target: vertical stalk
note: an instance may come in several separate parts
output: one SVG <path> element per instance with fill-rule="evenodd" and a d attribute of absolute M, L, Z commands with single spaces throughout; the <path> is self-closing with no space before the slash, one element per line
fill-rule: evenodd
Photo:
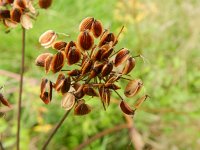
<path fill-rule="evenodd" d="M 0 140 L 0 150 L 4 150 L 4 148 Z"/>
<path fill-rule="evenodd" d="M 17 150 L 20 150 L 20 128 L 21 112 L 21 103 L 22 99 L 23 87 L 23 81 L 24 71 L 24 67 L 25 51 L 25 28 L 22 27 L 22 44 L 21 59 L 21 65 L 20 80 L 20 87 L 19 92 L 18 107 L 17 122 L 17 140 L 16 147 L 17 145 Z"/>
<path fill-rule="evenodd" d="M 62 118 L 59 122 L 55 127 L 45 142 L 42 148 L 42 150 L 46 150 L 47 147 L 53 137 L 62 124 L 65 120 L 69 114 L 70 112 L 70 110 L 66 111 L 66 112 Z"/>

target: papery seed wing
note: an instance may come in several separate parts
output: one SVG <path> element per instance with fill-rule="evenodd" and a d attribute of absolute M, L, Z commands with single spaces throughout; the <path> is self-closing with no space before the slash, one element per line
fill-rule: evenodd
<path fill-rule="evenodd" d="M 31 19 L 29 16 L 30 15 L 24 14 L 23 14 L 20 19 L 21 21 L 22 26 L 26 29 L 27 29 L 27 30 L 32 28 L 33 27 Z"/>
<path fill-rule="evenodd" d="M 56 91 L 60 91 L 61 88 L 65 80 L 65 75 L 62 73 L 60 73 L 57 78 L 55 85 L 56 86 L 54 86 Z"/>
<path fill-rule="evenodd" d="M 147 95 L 145 95 L 143 96 L 137 100 L 137 101 L 134 106 L 137 110 L 141 105 L 149 96 Z"/>
<path fill-rule="evenodd" d="M 130 53 L 128 49 L 124 48 L 120 50 L 117 54 L 115 58 L 114 64 L 115 66 L 116 67 L 120 65 L 125 62 L 125 61 L 129 59 L 130 55 L 128 54 Z"/>
<path fill-rule="evenodd" d="M 39 3 L 38 1 L 40 8 L 46 9 L 50 7 L 52 3 L 52 0 L 39 0 Z"/>
<path fill-rule="evenodd" d="M 51 55 L 48 56 L 45 60 L 45 61 L 44 65 L 46 74 L 50 71 L 52 63 L 53 57 L 52 53 Z"/>
<path fill-rule="evenodd" d="M 75 106 L 74 110 L 74 114 L 77 115 L 81 115 L 79 116 L 85 115 L 91 112 L 91 107 L 87 104 L 83 103 L 79 103 Z"/>
<path fill-rule="evenodd" d="M 67 61 L 69 65 L 75 64 L 75 63 L 79 62 L 79 61 L 81 58 L 81 54 L 80 50 L 74 47 L 71 47 L 73 48 L 69 48 L 71 49 L 69 50 L 67 58 L 68 58 Z"/>
<path fill-rule="evenodd" d="M 135 96 L 141 89 L 143 85 L 142 81 L 140 79 L 137 79 L 133 80 L 129 81 L 129 82 L 126 87 L 124 92 L 125 96 L 130 97 Z"/>
<path fill-rule="evenodd" d="M 48 30 L 42 34 L 39 39 L 39 43 L 46 48 L 52 47 L 51 46 L 54 42 L 56 40 L 57 36 L 56 32 L 55 32 L 52 30 Z"/>
<path fill-rule="evenodd" d="M 48 83 L 48 79 L 44 78 L 43 78 L 41 82 L 40 88 L 40 92 L 42 96 L 43 95 L 46 89 L 47 83 Z"/>
<path fill-rule="evenodd" d="M 82 50 L 90 50 L 92 47 L 94 43 L 94 39 L 90 32 L 88 31 L 90 30 L 86 30 L 82 32 L 81 32 L 78 37 L 77 41 L 79 46 Z"/>
<path fill-rule="evenodd" d="M 69 110 L 72 109 L 73 105 L 74 107 L 75 101 L 75 96 L 71 93 L 66 93 L 65 95 L 64 93 L 61 103 L 61 107 L 65 109 L 65 110 Z"/>

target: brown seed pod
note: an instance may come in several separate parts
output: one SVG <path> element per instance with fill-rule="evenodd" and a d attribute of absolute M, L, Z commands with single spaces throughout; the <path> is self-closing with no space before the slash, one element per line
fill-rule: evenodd
<path fill-rule="evenodd" d="M 107 60 L 112 53 L 114 49 L 112 48 L 111 48 L 108 50 L 103 52 L 102 57 L 101 55 L 101 60 Z"/>
<path fill-rule="evenodd" d="M 90 32 L 88 31 L 90 30 L 86 30 L 82 32 L 80 32 L 80 33 L 77 40 L 79 47 L 83 50 L 90 50 L 92 47 L 94 43 L 94 39 Z"/>
<path fill-rule="evenodd" d="M 79 31 L 84 31 L 88 29 L 89 30 L 90 30 L 94 21 L 94 18 L 92 17 L 88 17 L 84 19 L 83 19 L 80 24 L 79 27 Z"/>
<path fill-rule="evenodd" d="M 53 31 L 53 30 L 49 30 L 45 32 L 40 36 L 39 41 L 39 43 L 46 48 L 52 47 L 51 46 L 54 42 L 56 40 L 57 36 L 56 32 Z"/>
<path fill-rule="evenodd" d="M 4 105 L 8 107 L 11 107 L 11 105 L 8 101 L 3 95 L 3 94 L 0 93 L 0 102 Z"/>
<path fill-rule="evenodd" d="M 131 108 L 123 99 L 120 104 L 120 107 L 123 112 L 128 115 L 134 115 L 135 111 L 136 110 L 131 109 Z"/>
<path fill-rule="evenodd" d="M 5 19 L 10 18 L 10 10 L 0 10 L 0 20 L 1 18 Z"/>
<path fill-rule="evenodd" d="M 51 81 L 47 82 L 49 81 L 47 79 L 43 79 L 41 85 L 41 92 L 40 97 L 45 104 L 49 104 L 52 98 L 52 91 L 53 85 Z M 49 83 L 49 85 L 47 88 L 47 83 Z"/>
<path fill-rule="evenodd" d="M 81 71 L 77 69 L 76 69 L 69 71 L 67 74 L 70 76 L 79 76 L 81 73 Z"/>
<path fill-rule="evenodd" d="M 41 95 L 43 95 L 46 89 L 47 83 L 48 83 L 48 79 L 43 78 L 40 86 L 40 91 Z"/>
<path fill-rule="evenodd" d="M 15 0 L 14 2 L 14 6 L 17 6 L 21 8 L 21 9 L 25 9 L 27 6 L 27 1 L 25 0 Z"/>
<path fill-rule="evenodd" d="M 29 15 L 27 14 L 23 14 L 20 19 L 22 27 L 23 26 L 26 30 L 27 28 L 27 30 L 32 28 L 33 27 L 31 19 Z"/>
<path fill-rule="evenodd" d="M 105 30 L 100 39 L 98 47 L 99 46 L 100 47 L 106 44 L 107 43 L 113 42 L 112 43 L 115 41 L 115 35 L 113 33 L 109 33 L 109 31 L 107 30 Z"/>
<path fill-rule="evenodd" d="M 53 49 L 60 50 L 64 50 L 67 44 L 66 42 L 62 41 L 56 41 L 58 42 L 54 42 L 54 44 L 52 46 Z"/>
<path fill-rule="evenodd" d="M 45 72 L 46 74 L 50 71 L 52 63 L 53 57 L 52 53 L 51 55 L 48 56 L 45 60 L 44 66 L 45 68 Z"/>
<path fill-rule="evenodd" d="M 67 93 L 64 95 L 63 96 L 61 103 L 61 107 L 65 109 L 65 110 L 69 110 L 72 109 L 75 103 L 75 96 L 71 93 Z"/>
<path fill-rule="evenodd" d="M 78 62 L 79 62 L 79 61 L 81 58 L 81 54 L 80 50 L 75 47 L 71 47 L 73 48 L 70 48 L 68 53 L 67 58 L 68 65 L 72 65 Z"/>
<path fill-rule="evenodd" d="M 91 112 L 91 107 L 87 104 L 85 104 L 84 100 L 79 100 L 74 109 L 74 114 L 77 115 L 81 115 L 79 116 L 85 115 Z"/>
<path fill-rule="evenodd" d="M 62 85 L 61 90 L 62 95 L 63 94 L 67 93 L 70 89 L 71 83 L 71 79 L 72 78 L 69 77 L 65 78 L 65 79 Z"/>
<path fill-rule="evenodd" d="M 62 73 L 61 72 L 58 76 L 54 87 L 56 91 L 60 91 L 61 88 L 65 80 L 65 75 Z"/>
<path fill-rule="evenodd" d="M 125 62 L 125 61 L 129 59 L 130 55 L 128 54 L 130 53 L 128 49 L 124 48 L 122 48 L 117 54 L 115 58 L 114 64 L 115 66 L 116 67 L 120 65 Z"/>
<path fill-rule="evenodd" d="M 114 75 L 110 75 L 107 81 L 106 80 L 106 84 L 113 83 L 120 79 L 120 76 Z"/>
<path fill-rule="evenodd" d="M 92 57 L 92 60 L 97 61 L 101 61 L 101 57 L 103 52 L 103 49 L 99 49 Z"/>
<path fill-rule="evenodd" d="M 7 3 L 12 4 L 14 1 L 15 0 L 6 0 Z"/>
<path fill-rule="evenodd" d="M 84 94 L 91 96 L 95 96 L 98 97 L 99 95 L 98 94 L 92 87 L 88 86 L 84 86 L 83 89 Z"/>
<path fill-rule="evenodd" d="M 103 67 L 101 72 L 101 76 L 104 77 L 110 74 L 113 69 L 113 62 L 110 62 L 106 63 Z"/>
<path fill-rule="evenodd" d="M 11 10 L 11 20 L 12 20 L 19 23 L 20 21 L 20 19 L 22 15 L 22 10 L 19 8 L 15 8 Z"/>
<path fill-rule="evenodd" d="M 68 55 L 68 51 L 69 53 L 70 48 L 75 47 L 77 47 L 76 43 L 74 41 L 70 41 L 66 46 L 65 49 L 65 53 L 67 57 Z"/>
<path fill-rule="evenodd" d="M 77 85 L 73 87 L 76 89 L 76 93 L 75 91 L 74 94 L 77 99 L 81 99 L 85 94 L 84 95 L 83 89 L 84 85 L 76 84 Z"/>
<path fill-rule="evenodd" d="M 102 21 L 96 20 L 95 19 L 92 25 L 92 32 L 95 38 L 96 37 L 97 38 L 102 34 L 103 30 L 103 26 L 101 22 Z"/>
<path fill-rule="evenodd" d="M 100 74 L 102 69 L 104 65 L 105 64 L 101 63 L 100 64 L 96 62 L 95 61 L 94 68 L 93 66 L 91 73 L 90 71 L 89 79 L 91 79 L 95 77 L 99 74 Z"/>
<path fill-rule="evenodd" d="M 36 58 L 35 63 L 37 66 L 44 67 L 45 63 L 45 59 L 49 56 L 54 56 L 50 53 L 44 53 L 42 54 L 41 54 Z"/>
<path fill-rule="evenodd" d="M 137 100 L 137 101 L 134 106 L 137 110 L 141 105 L 149 96 L 147 95 L 145 95 L 143 96 Z"/>
<path fill-rule="evenodd" d="M 54 73 L 55 73 L 61 70 L 64 65 L 65 61 L 65 57 L 66 59 L 65 54 L 63 51 L 59 51 L 58 53 L 54 55 L 52 62 L 52 64 L 51 68 L 53 72 Z"/>
<path fill-rule="evenodd" d="M 92 68 L 93 64 L 93 61 L 88 59 L 87 59 L 83 65 L 81 70 L 81 74 L 84 75 L 89 72 Z"/>
<path fill-rule="evenodd" d="M 111 83 L 106 83 L 105 86 L 105 88 L 112 89 L 113 90 L 117 90 L 121 88 L 115 84 Z"/>
<path fill-rule="evenodd" d="M 129 82 L 126 87 L 124 92 L 125 96 L 130 97 L 132 97 L 136 95 L 141 89 L 143 85 L 142 81 L 140 80 L 142 79 L 137 79 L 133 80 L 129 81 Z"/>
<path fill-rule="evenodd" d="M 104 109 L 106 110 L 105 106 L 107 105 L 108 107 L 110 103 L 110 98 L 111 94 L 110 90 L 107 88 L 104 87 L 106 86 L 101 86 L 99 89 L 99 94 L 101 98 L 101 100 L 103 104 Z"/>
<path fill-rule="evenodd" d="M 40 8 L 46 9 L 50 7 L 52 3 L 52 0 L 39 0 L 39 4 Z"/>
<path fill-rule="evenodd" d="M 126 61 L 126 62 L 122 72 L 123 75 L 125 75 L 131 72 L 132 70 L 135 66 L 135 59 L 131 57 Z"/>

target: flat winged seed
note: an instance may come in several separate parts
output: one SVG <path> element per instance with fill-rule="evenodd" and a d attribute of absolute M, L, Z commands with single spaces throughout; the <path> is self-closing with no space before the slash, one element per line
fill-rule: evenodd
<path fill-rule="evenodd" d="M 13 21 L 10 19 L 5 19 L 4 22 L 5 26 L 12 28 L 18 27 L 16 26 L 18 25 L 17 22 Z"/>
<path fill-rule="evenodd" d="M 106 82 L 105 87 L 109 89 L 116 90 L 120 89 L 120 87 L 113 83 L 107 83 Z"/>
<path fill-rule="evenodd" d="M 46 74 L 50 71 L 53 58 L 53 55 L 49 55 L 45 60 L 45 61 L 44 65 Z"/>
<path fill-rule="evenodd" d="M 115 41 L 115 35 L 113 33 L 109 33 L 109 31 L 107 30 L 105 31 L 104 32 L 101 37 L 99 43 L 98 47 L 99 46 L 100 47 L 107 43 L 113 42 L 112 43 Z"/>
<path fill-rule="evenodd" d="M 137 100 L 134 106 L 137 110 L 141 105 L 149 96 L 147 95 L 145 95 L 143 96 Z"/>
<path fill-rule="evenodd" d="M 43 77 L 40 87 L 40 92 L 42 96 L 46 90 L 47 82 L 48 84 L 48 79 L 44 78 Z"/>
<path fill-rule="evenodd" d="M 90 30 L 86 30 L 82 32 L 81 31 L 78 37 L 78 41 L 77 39 L 79 47 L 83 50 L 90 50 L 92 47 L 94 43 L 94 39 L 90 32 L 88 31 Z"/>
<path fill-rule="evenodd" d="M 63 41 L 56 41 L 58 42 L 54 42 L 54 44 L 52 46 L 53 49 L 60 50 L 64 50 L 67 45 L 67 43 Z"/>
<path fill-rule="evenodd" d="M 39 0 L 39 3 L 38 1 L 40 8 L 46 9 L 50 7 L 52 3 L 52 0 Z"/>
<path fill-rule="evenodd" d="M 101 22 L 102 21 L 96 20 L 95 19 L 92 25 L 92 32 L 95 38 L 96 37 L 97 38 L 102 34 L 103 30 L 103 26 Z"/>
<path fill-rule="evenodd" d="M 47 92 L 42 93 L 44 94 L 40 94 L 40 97 L 45 104 L 49 104 L 51 100 L 50 101 L 49 93 Z"/>
<path fill-rule="evenodd" d="M 62 73 L 61 72 L 58 76 L 54 87 L 56 91 L 60 91 L 61 88 L 65 80 L 65 75 Z"/>
<path fill-rule="evenodd" d="M 8 101 L 3 95 L 3 94 L 0 93 L 0 102 L 4 105 L 10 107 L 11 107 L 11 105 Z"/>
<path fill-rule="evenodd" d="M 95 96 L 98 97 L 99 96 L 97 92 L 91 87 L 85 86 L 83 89 L 84 94 L 91 96 Z"/>
<path fill-rule="evenodd" d="M 91 112 L 91 107 L 87 104 L 86 104 L 83 102 L 78 102 L 75 107 L 74 110 L 74 114 L 77 115 L 81 115 L 79 116 L 85 115 Z"/>
<path fill-rule="evenodd" d="M 63 51 L 59 51 L 58 53 L 54 55 L 52 62 L 51 68 L 53 72 L 54 73 L 55 73 L 61 70 L 64 65 L 65 61 L 66 56 L 65 58 L 65 52 Z"/>
<path fill-rule="evenodd" d="M 22 25 L 26 30 L 27 28 L 27 30 L 32 28 L 33 27 L 31 19 L 29 16 L 30 15 L 24 14 L 23 14 L 20 19 Z"/>
<path fill-rule="evenodd" d="M 99 64 L 95 63 L 93 68 L 91 72 L 90 71 L 89 79 L 96 77 L 99 73 L 100 74 L 102 69 L 104 65 L 103 63 L 101 64 Z"/>
<path fill-rule="evenodd" d="M 93 61 L 88 59 L 87 59 L 83 65 L 82 69 L 81 70 L 81 74 L 83 75 L 87 73 L 91 70 L 93 65 Z"/>
<path fill-rule="evenodd" d="M 77 69 L 76 69 L 69 71 L 67 74 L 70 76 L 79 76 L 81 73 L 81 71 Z"/>
<path fill-rule="evenodd" d="M 132 70 L 135 66 L 135 59 L 131 57 L 126 61 L 126 62 L 124 67 L 122 71 L 122 74 L 125 75 L 131 72 Z"/>
<path fill-rule="evenodd" d="M 51 46 L 54 42 L 56 40 L 57 36 L 56 32 L 53 31 L 53 30 L 49 30 L 45 32 L 40 36 L 39 41 L 39 43 L 46 48 L 52 47 Z"/>
<path fill-rule="evenodd" d="M 110 74 L 113 69 L 113 64 L 114 63 L 110 62 L 106 64 L 105 64 L 102 69 L 101 73 L 102 77 L 104 77 Z"/>
<path fill-rule="evenodd" d="M 14 6 L 17 6 L 23 9 L 25 9 L 27 6 L 27 1 L 25 0 L 15 0 L 14 2 Z"/>
<path fill-rule="evenodd" d="M 37 66 L 44 67 L 45 65 L 45 59 L 49 56 L 54 56 L 50 53 L 44 53 L 42 54 L 41 54 L 36 58 L 35 63 Z"/>
<path fill-rule="evenodd" d="M 130 53 L 128 49 L 124 48 L 122 48 L 117 54 L 115 58 L 114 64 L 115 66 L 116 67 L 120 65 L 125 62 L 125 61 L 129 59 L 130 55 L 128 54 Z"/>
<path fill-rule="evenodd" d="M 72 109 L 75 103 L 75 96 L 71 93 L 66 93 L 65 95 L 64 93 L 61 103 L 61 107 L 65 109 L 65 110 L 69 110 Z"/>
<path fill-rule="evenodd" d="M 80 50 L 75 47 L 71 47 L 73 48 L 69 48 L 71 49 L 69 50 L 67 58 L 68 58 L 67 61 L 69 65 L 72 65 L 78 62 L 79 62 L 79 61 L 81 58 L 81 54 Z"/>
<path fill-rule="evenodd" d="M 136 95 L 141 89 L 143 85 L 142 81 L 140 80 L 142 79 L 137 79 L 133 80 L 129 81 L 129 82 L 126 87 L 124 92 L 125 96 L 130 97 L 132 97 Z"/>
<path fill-rule="evenodd" d="M 126 114 L 129 115 L 134 115 L 135 111 L 136 110 L 131 109 L 131 108 L 125 101 L 121 101 L 120 106 L 121 110 Z"/>
<path fill-rule="evenodd" d="M 22 15 L 22 10 L 19 8 L 13 8 L 15 9 L 11 10 L 11 20 L 12 20 L 19 23 L 20 21 L 20 19 Z"/>
<path fill-rule="evenodd" d="M 101 60 L 107 60 L 112 53 L 114 49 L 112 48 L 111 48 L 108 50 L 103 52 L 101 58 Z"/>
<path fill-rule="evenodd" d="M 68 51 L 69 53 L 70 48 L 75 47 L 77 47 L 76 43 L 74 41 L 70 41 L 66 46 L 65 49 L 65 53 L 67 57 L 68 55 Z M 68 57 L 67 58 L 68 60 Z"/>
<path fill-rule="evenodd" d="M 94 21 L 94 18 L 92 17 L 88 17 L 84 19 L 83 19 L 80 24 L 79 27 L 79 31 L 83 31 L 88 29 L 89 30 L 90 30 Z"/>
<path fill-rule="evenodd" d="M 72 78 L 69 77 L 65 78 L 65 79 L 62 85 L 61 90 L 62 95 L 63 94 L 67 93 L 70 89 L 71 83 L 71 79 Z"/>
<path fill-rule="evenodd" d="M 78 84 L 80 85 L 76 84 L 74 87 L 76 90 L 76 92 L 74 92 L 75 97 L 78 99 L 82 98 L 85 94 L 84 95 L 83 88 L 85 86 Z"/>
<path fill-rule="evenodd" d="M 10 18 L 10 10 L 0 10 L 0 20 L 1 18 L 5 19 Z"/>

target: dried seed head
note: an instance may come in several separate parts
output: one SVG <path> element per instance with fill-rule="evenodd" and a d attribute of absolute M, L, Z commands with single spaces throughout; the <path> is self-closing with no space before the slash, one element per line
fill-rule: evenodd
<path fill-rule="evenodd" d="M 86 103 L 82 100 L 79 100 L 74 109 L 74 114 L 77 115 L 82 115 L 80 116 L 85 115 L 91 112 L 91 107 L 89 105 L 85 104 Z"/>
<path fill-rule="evenodd" d="M 58 42 L 54 42 L 54 44 L 52 46 L 53 49 L 60 50 L 64 50 L 67 44 L 66 42 L 62 41 L 56 41 Z"/>
<path fill-rule="evenodd" d="M 98 97 L 98 94 L 92 87 L 88 86 L 84 86 L 83 89 L 84 94 L 91 96 L 95 96 Z"/>
<path fill-rule="evenodd" d="M 71 47 L 69 50 L 67 57 L 67 61 L 69 65 L 75 64 L 75 63 L 79 62 L 79 61 L 81 58 L 81 54 L 80 50 L 75 47 Z"/>
<path fill-rule="evenodd" d="M 10 18 L 10 10 L 0 10 L 0 19 L 3 18 L 3 19 Z"/>
<path fill-rule="evenodd" d="M 140 79 L 137 79 L 133 80 L 129 81 L 129 82 L 126 87 L 124 92 L 125 96 L 130 97 L 135 96 L 141 89 L 143 85 L 142 81 Z"/>
<path fill-rule="evenodd" d="M 125 62 L 125 61 L 129 59 L 130 55 L 128 54 L 130 53 L 128 49 L 124 48 L 122 48 L 117 54 L 115 58 L 114 64 L 115 66 L 116 67 L 120 65 Z"/>
<path fill-rule="evenodd" d="M 95 19 L 92 25 L 92 30 L 94 37 L 98 38 L 102 33 L 103 31 L 103 26 L 101 22 L 102 21 L 96 20 Z"/>
<path fill-rule="evenodd" d="M 22 25 L 26 30 L 27 28 L 27 30 L 32 28 L 33 27 L 31 19 L 28 14 L 23 14 L 20 19 Z"/>
<path fill-rule="evenodd" d="M 77 40 L 79 45 L 82 50 L 90 50 L 92 47 L 94 43 L 94 39 L 90 32 L 88 31 L 90 30 L 84 30 L 86 31 L 82 31 L 79 35 Z"/>
<path fill-rule="evenodd" d="M 84 19 L 83 19 L 80 24 L 79 27 L 79 31 L 83 31 L 88 29 L 89 30 L 90 30 L 94 21 L 94 18 L 92 17 L 88 17 Z"/>
<path fill-rule="evenodd" d="M 20 20 L 22 14 L 22 10 L 19 8 L 13 8 L 15 9 L 11 10 L 11 19 L 14 21 L 19 23 L 20 21 Z"/>
<path fill-rule="evenodd" d="M 52 62 L 52 64 L 51 68 L 54 73 L 55 73 L 61 70 L 64 65 L 65 61 L 65 57 L 66 59 L 65 54 L 63 51 L 59 51 L 58 53 L 54 55 Z"/>
<path fill-rule="evenodd" d="M 5 97 L 0 93 L 0 102 L 4 105 L 10 107 L 11 107 L 11 105 Z"/>
<path fill-rule="evenodd" d="M 61 72 L 58 76 L 54 87 L 56 91 L 60 91 L 61 88 L 63 84 L 65 79 L 65 75 L 62 73 Z"/>
<path fill-rule="evenodd" d="M 39 0 L 39 4 L 40 8 L 46 9 L 50 7 L 52 3 L 52 0 Z"/>
<path fill-rule="evenodd" d="M 52 53 L 51 55 L 48 56 L 45 60 L 44 66 L 45 68 L 45 72 L 46 74 L 50 71 L 52 63 L 53 57 Z"/>
<path fill-rule="evenodd" d="M 70 89 L 71 83 L 71 79 L 72 78 L 69 77 L 65 78 L 65 79 L 62 85 L 61 90 L 62 95 L 63 94 L 67 93 Z"/>
<path fill-rule="evenodd" d="M 21 9 L 25 9 L 27 6 L 27 1 L 25 0 L 15 0 L 14 2 L 14 6 L 17 6 L 21 8 Z"/>
<path fill-rule="evenodd" d="M 69 110 L 72 109 L 73 105 L 74 107 L 75 101 L 75 96 L 71 93 L 67 93 L 64 95 L 63 96 L 61 103 L 61 107 L 65 109 L 65 110 Z"/>
<path fill-rule="evenodd" d="M 39 41 L 39 43 L 46 48 L 52 47 L 50 46 L 53 44 L 57 37 L 57 35 L 53 30 L 49 30 L 45 32 L 40 36 Z"/>
<path fill-rule="evenodd" d="M 45 59 L 49 56 L 54 56 L 50 53 L 44 53 L 42 54 L 41 54 L 36 58 L 35 63 L 37 66 L 44 67 L 45 63 Z"/>
<path fill-rule="evenodd" d="M 131 107 L 123 100 L 122 102 L 121 100 L 120 107 L 121 109 L 125 114 L 130 115 L 134 115 L 135 111 L 136 110 L 131 109 Z"/>
<path fill-rule="evenodd" d="M 137 100 L 137 101 L 134 106 L 137 110 L 141 105 L 149 96 L 147 95 L 145 95 L 143 96 Z"/>
<path fill-rule="evenodd" d="M 131 72 L 132 70 L 135 66 L 135 59 L 131 57 L 126 61 L 126 63 L 123 69 L 122 74 L 125 75 Z"/>
<path fill-rule="evenodd" d="M 113 33 L 109 33 L 109 31 L 107 30 L 105 30 L 100 39 L 99 43 L 99 47 L 100 47 L 106 44 L 107 43 L 113 42 L 112 43 L 115 41 L 115 35 Z"/>
<path fill-rule="evenodd" d="M 113 62 L 108 62 L 110 63 L 106 63 L 103 67 L 101 73 L 102 77 L 104 77 L 110 74 L 113 69 Z"/>

